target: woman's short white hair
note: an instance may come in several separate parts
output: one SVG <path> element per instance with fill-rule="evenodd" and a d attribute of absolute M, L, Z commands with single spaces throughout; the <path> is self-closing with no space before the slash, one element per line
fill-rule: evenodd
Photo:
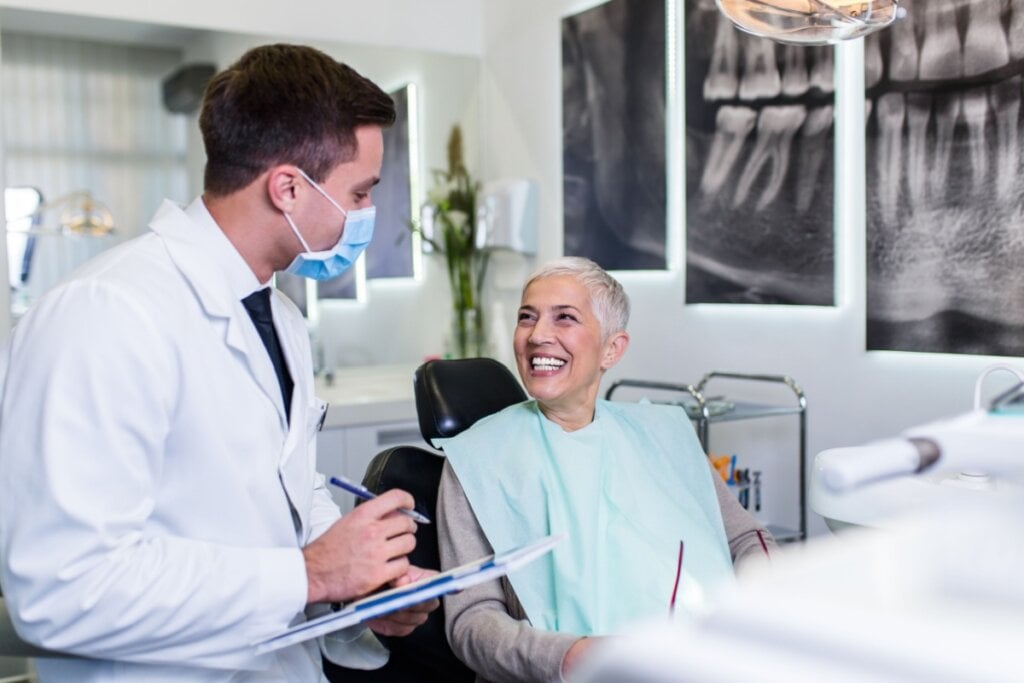
<path fill-rule="evenodd" d="M 602 339 L 606 340 L 616 332 L 625 331 L 630 313 L 630 301 L 620 283 L 592 260 L 581 257 L 564 257 L 549 262 L 538 268 L 529 278 L 523 288 L 523 294 L 533 282 L 550 277 L 567 276 L 573 277 L 589 291 L 591 307 L 601 326 Z"/>

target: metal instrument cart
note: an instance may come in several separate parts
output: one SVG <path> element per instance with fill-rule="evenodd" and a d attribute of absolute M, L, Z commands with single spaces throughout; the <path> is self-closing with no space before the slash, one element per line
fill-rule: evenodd
<path fill-rule="evenodd" d="M 797 415 L 799 423 L 799 446 L 798 451 L 799 491 L 798 495 L 799 515 L 799 528 L 795 530 L 768 525 L 778 542 L 803 541 L 807 534 L 806 491 L 806 399 L 804 393 L 792 378 L 782 375 L 767 375 L 714 371 L 708 373 L 695 385 L 628 379 L 618 380 L 610 386 L 605 395 L 606 399 L 611 400 L 614 393 L 622 387 L 646 388 L 686 394 L 686 398 L 678 401 L 659 401 L 679 405 L 684 408 L 693 422 L 702 447 L 708 452 L 710 427 L 712 423 L 792 415 Z M 782 384 L 791 390 L 795 399 L 795 404 L 777 404 L 731 400 L 727 402 L 707 399 L 708 385 L 719 379 Z M 728 410 L 719 410 L 723 403 L 729 403 Z"/>

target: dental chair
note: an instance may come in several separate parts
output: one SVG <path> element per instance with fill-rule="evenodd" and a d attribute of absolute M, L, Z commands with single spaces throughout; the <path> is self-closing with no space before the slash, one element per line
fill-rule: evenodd
<path fill-rule="evenodd" d="M 488 357 L 456 360 L 431 360 L 419 367 L 414 374 L 414 389 L 420 432 L 429 444 L 433 439 L 451 437 L 470 427 L 479 419 L 525 400 L 527 396 L 511 372 L 500 363 Z M 407 637 L 378 637 L 391 652 L 389 663 L 378 670 L 360 671 L 344 668 L 325 661 L 325 674 L 330 681 L 345 682 L 402 683 L 418 681 L 472 682 L 475 674 L 453 655 L 446 638 L 444 612 L 442 606 L 430 614 L 426 622 Z M 443 455 L 415 446 L 398 446 L 382 451 L 369 464 L 362 484 L 379 494 L 394 487 L 411 492 L 419 506 L 436 522 L 438 488 L 444 461 Z M 413 565 L 440 570 L 436 524 L 417 526 L 416 547 L 409 557 Z"/>

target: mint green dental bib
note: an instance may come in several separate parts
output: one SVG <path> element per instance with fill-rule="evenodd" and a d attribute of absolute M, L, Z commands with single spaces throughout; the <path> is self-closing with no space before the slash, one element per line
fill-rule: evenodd
<path fill-rule="evenodd" d="M 710 469 L 684 410 L 671 406 L 597 401 L 594 422 L 582 429 L 569 433 L 543 416 L 535 401 L 526 401 L 481 420 L 473 428 L 441 444 L 492 547 L 499 552 L 549 534 L 568 533 L 568 540 L 540 559 L 508 576 L 533 626 L 547 630 L 586 635 L 614 634 L 636 621 L 667 616 L 675 582 L 680 539 L 686 543 L 676 611 L 697 612 L 706 607 L 715 588 L 733 579 L 732 565 Z"/>

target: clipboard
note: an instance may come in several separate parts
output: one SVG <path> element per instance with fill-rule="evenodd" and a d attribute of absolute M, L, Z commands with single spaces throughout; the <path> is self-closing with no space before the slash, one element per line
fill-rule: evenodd
<path fill-rule="evenodd" d="M 500 577 L 534 560 L 552 549 L 565 538 L 566 533 L 544 537 L 533 542 L 508 551 L 485 557 L 410 584 L 371 595 L 358 601 L 347 604 L 342 609 L 296 625 L 275 636 L 253 643 L 255 654 L 263 654 L 333 632 L 453 592 Z"/>

